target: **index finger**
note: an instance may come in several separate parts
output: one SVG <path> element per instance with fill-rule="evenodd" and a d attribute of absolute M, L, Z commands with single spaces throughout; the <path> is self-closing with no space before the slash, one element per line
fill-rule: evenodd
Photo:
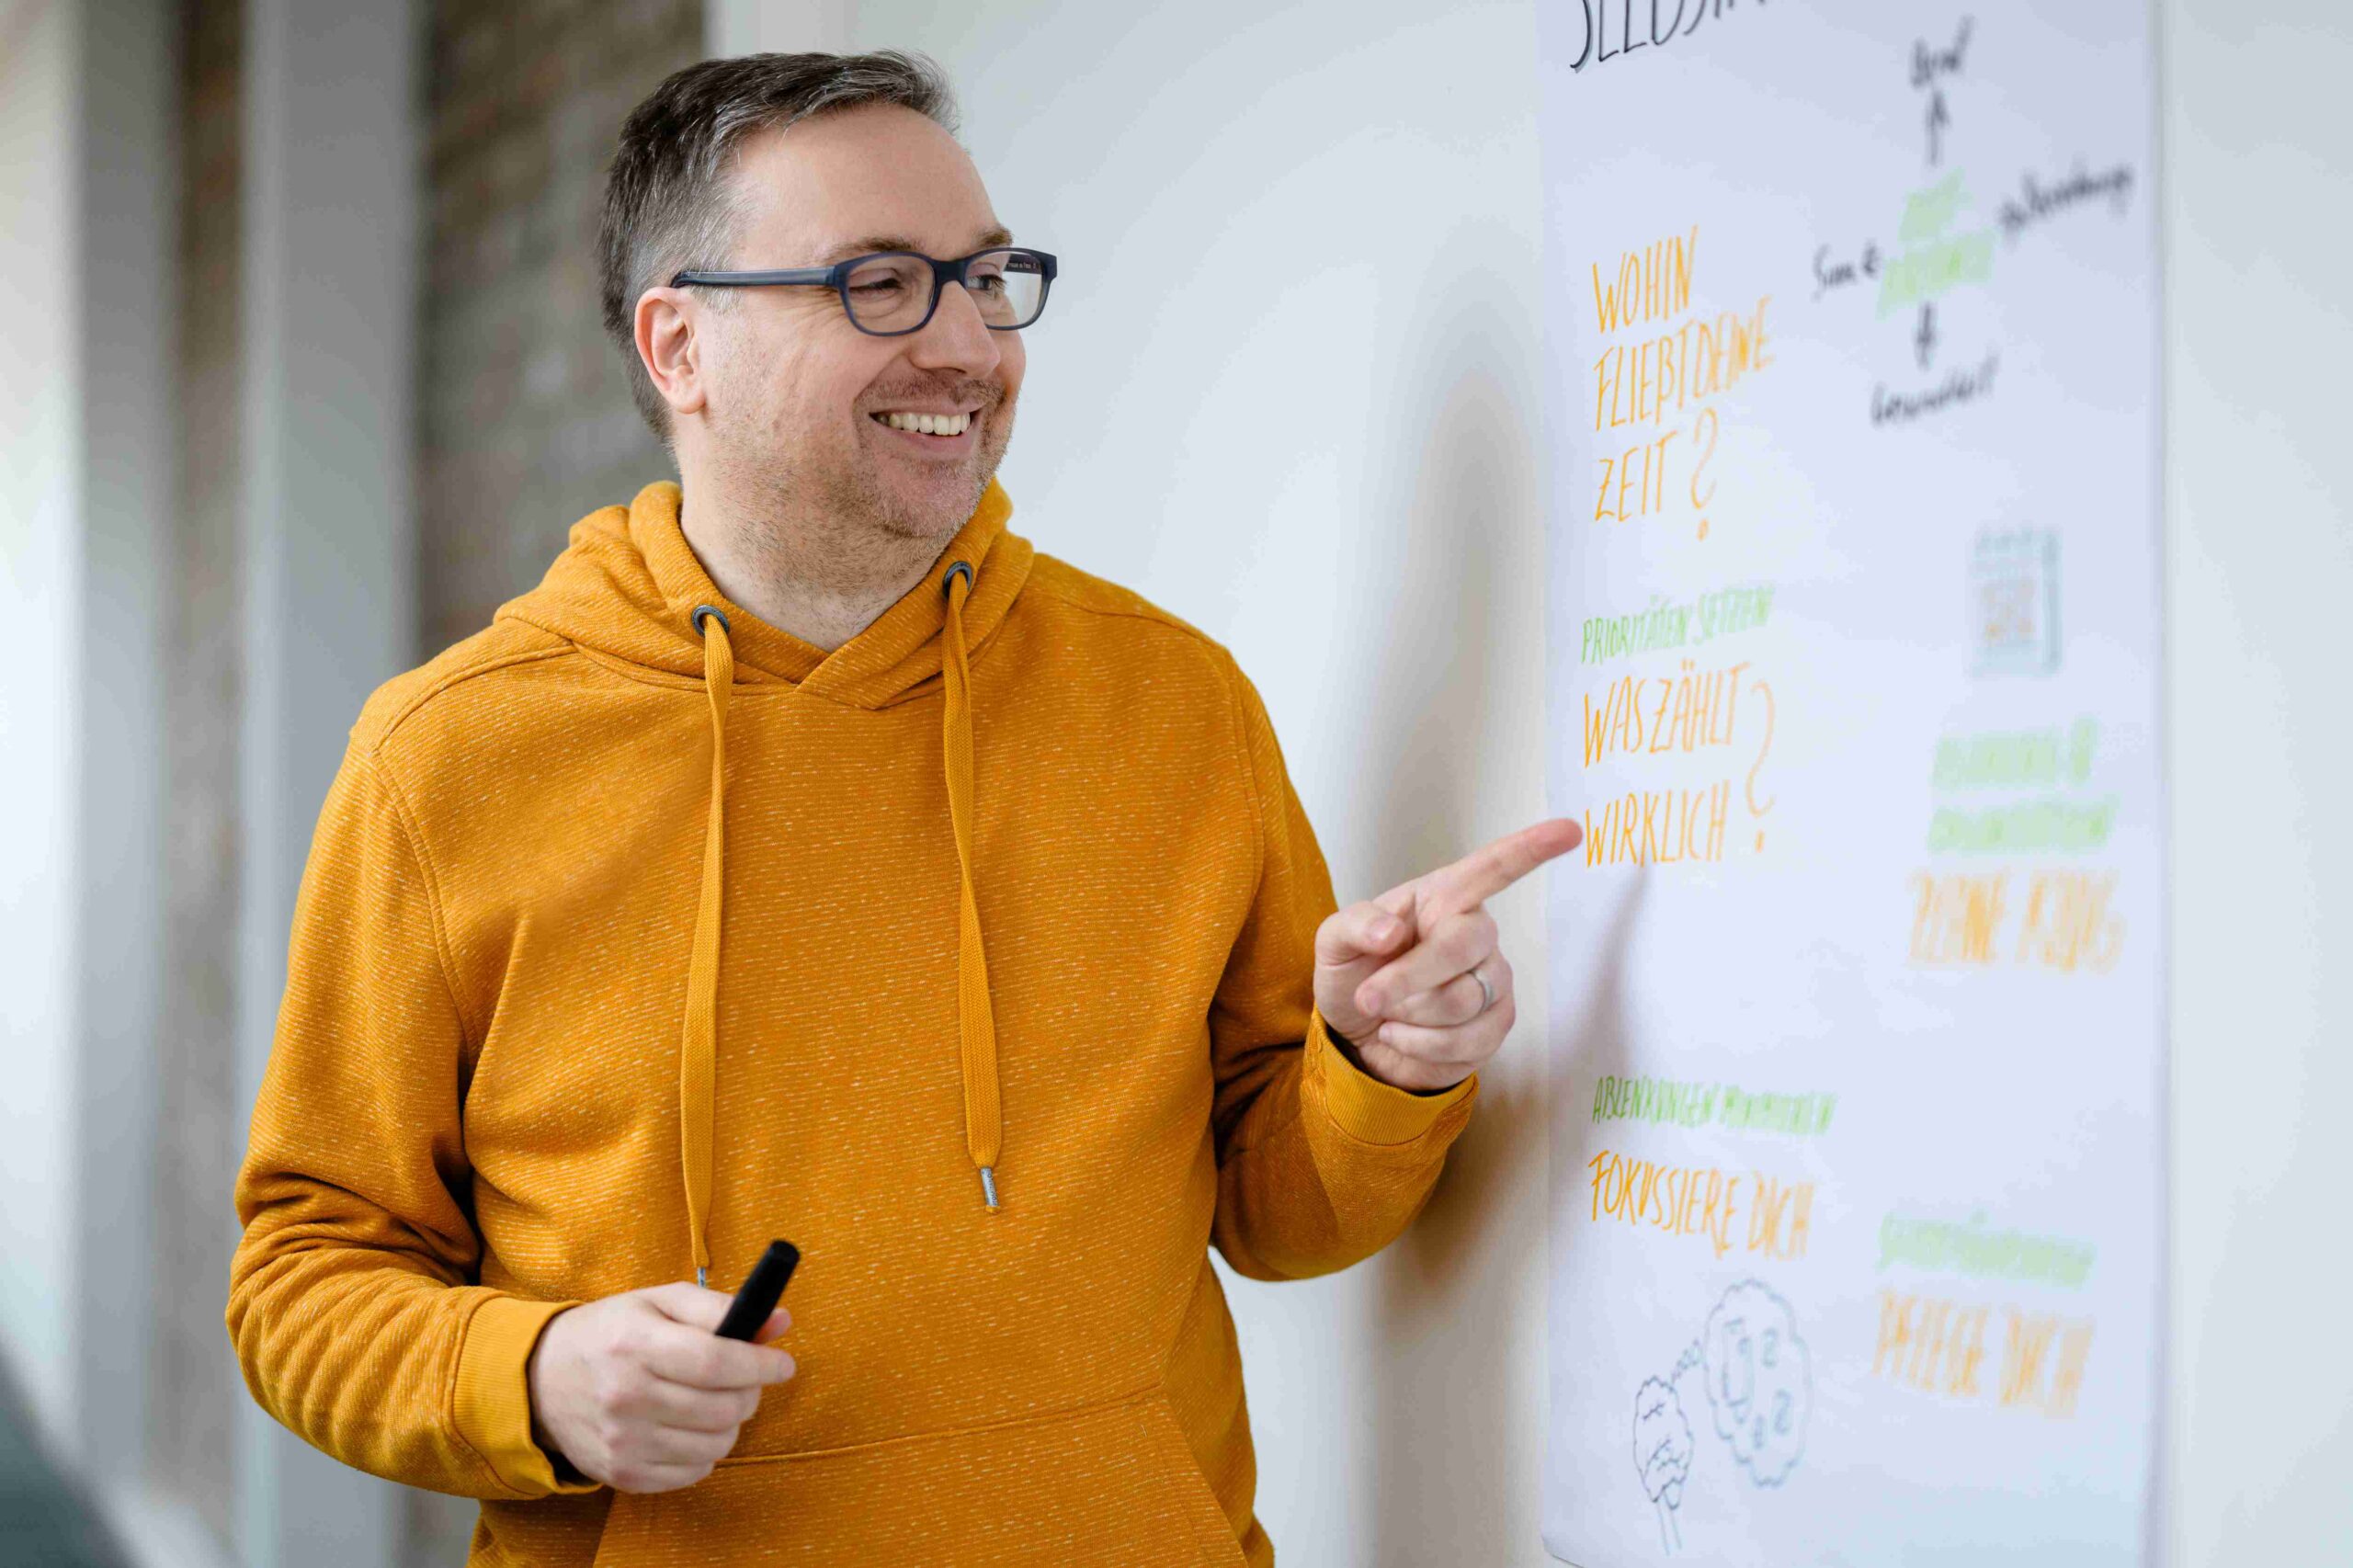
<path fill-rule="evenodd" d="M 1575 847 L 1583 839 L 1582 826 L 1575 818 L 1556 816 L 1500 837 L 1434 873 L 1434 879 L 1442 901 L 1466 910 L 1496 894 L 1549 860 Z"/>

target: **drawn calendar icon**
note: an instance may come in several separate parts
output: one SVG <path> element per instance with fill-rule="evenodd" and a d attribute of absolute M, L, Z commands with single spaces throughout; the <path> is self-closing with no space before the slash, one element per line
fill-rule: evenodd
<path fill-rule="evenodd" d="M 1974 672 L 1981 675 L 2043 675 L 2057 669 L 2061 655 L 2059 600 L 2059 541 L 2055 531 L 2035 528 L 1981 533 L 1973 549 L 1970 573 L 1971 611 L 1976 652 Z"/>

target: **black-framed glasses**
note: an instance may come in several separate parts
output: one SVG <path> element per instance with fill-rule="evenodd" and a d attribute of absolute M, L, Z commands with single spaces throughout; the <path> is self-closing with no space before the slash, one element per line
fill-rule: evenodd
<path fill-rule="evenodd" d="M 919 331 L 931 320 L 948 283 L 963 284 L 990 330 L 1017 331 L 1038 319 L 1058 267 L 1054 256 L 1027 247 L 991 247 L 954 260 L 940 260 L 916 252 L 881 252 L 852 257 L 827 267 L 745 271 L 684 270 L 674 275 L 670 286 L 699 285 L 727 287 L 824 286 L 835 289 L 854 327 L 873 335 L 899 335 Z"/>

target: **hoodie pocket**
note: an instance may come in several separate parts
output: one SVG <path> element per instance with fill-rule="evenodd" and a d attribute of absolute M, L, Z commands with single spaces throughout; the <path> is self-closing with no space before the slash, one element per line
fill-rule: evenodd
<path fill-rule="evenodd" d="M 1164 1393 L 1154 1392 L 1014 1423 L 824 1450 L 726 1460 L 693 1487 L 667 1493 L 614 1496 L 594 1568 L 678 1568 L 690 1563 L 827 1565 L 944 1564 L 978 1568 L 1103 1563 L 1127 1568 L 1243 1568 L 1245 1560 L 1222 1508 L 1193 1460 Z"/>

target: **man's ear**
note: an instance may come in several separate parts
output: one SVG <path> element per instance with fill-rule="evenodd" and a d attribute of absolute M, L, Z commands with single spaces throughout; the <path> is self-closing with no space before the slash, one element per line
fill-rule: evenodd
<path fill-rule="evenodd" d="M 656 286 L 646 290 L 638 298 L 633 321 L 635 347 L 652 382 L 676 415 L 701 412 L 709 403 L 703 358 L 705 347 L 699 330 L 709 324 L 709 316 L 685 290 Z"/>

